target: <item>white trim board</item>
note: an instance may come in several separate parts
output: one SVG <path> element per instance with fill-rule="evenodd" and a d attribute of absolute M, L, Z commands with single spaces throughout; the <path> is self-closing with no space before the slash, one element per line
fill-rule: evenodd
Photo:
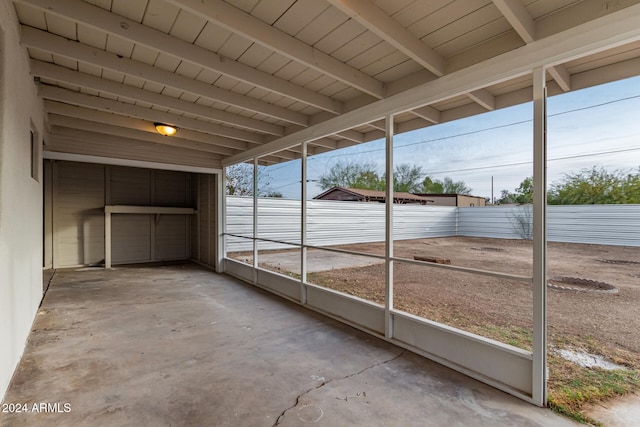
<path fill-rule="evenodd" d="M 43 151 L 43 159 L 69 161 L 100 164 L 143 168 L 187 172 L 209 174 L 218 174 L 222 173 L 222 169 L 193 166 L 152 162 L 105 157 L 67 153 L 48 151 Z"/>

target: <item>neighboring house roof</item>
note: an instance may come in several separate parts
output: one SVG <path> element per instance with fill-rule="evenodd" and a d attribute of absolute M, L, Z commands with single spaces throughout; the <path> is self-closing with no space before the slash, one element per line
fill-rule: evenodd
<path fill-rule="evenodd" d="M 369 198 L 386 198 L 386 192 L 384 191 L 371 190 L 359 189 L 347 188 L 343 190 L 349 191 L 353 193 L 362 195 Z M 396 199 L 401 199 L 421 201 L 426 201 L 425 197 L 406 192 L 394 192 L 392 196 Z"/>
<path fill-rule="evenodd" d="M 314 199 L 322 199 L 331 193 L 336 191 L 340 191 L 351 194 L 355 196 L 359 196 L 365 199 L 380 200 L 386 200 L 386 193 L 382 191 L 350 188 L 338 187 L 334 187 L 314 197 Z M 394 199 L 398 199 L 417 202 L 427 204 L 425 203 L 433 202 L 425 197 L 405 192 L 394 192 Z"/>
<path fill-rule="evenodd" d="M 417 195 L 424 197 L 456 197 L 460 196 L 471 197 L 480 199 L 484 199 L 484 197 L 480 196 L 475 196 L 467 194 L 447 193 L 414 193 Z"/>
<path fill-rule="evenodd" d="M 386 199 L 386 193 L 382 191 L 341 187 L 335 186 L 312 198 L 318 200 L 328 199 L 335 200 L 358 200 L 384 202 Z M 437 199 L 442 200 L 442 198 L 452 199 L 456 199 L 456 206 L 458 203 L 458 197 L 461 196 L 484 200 L 484 197 L 467 195 L 463 195 L 452 193 L 443 194 L 427 193 L 419 193 L 417 194 L 405 192 L 394 192 L 394 200 L 398 202 L 428 204 L 438 204 Z M 337 193 L 341 196 L 334 195 L 337 199 L 331 197 L 332 193 Z M 345 196 L 354 198 L 344 198 Z"/>

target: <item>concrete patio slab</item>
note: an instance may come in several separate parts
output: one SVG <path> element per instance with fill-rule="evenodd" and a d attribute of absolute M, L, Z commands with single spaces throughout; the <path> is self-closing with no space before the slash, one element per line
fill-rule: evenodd
<path fill-rule="evenodd" d="M 337 269 L 361 267 L 384 263 L 384 260 L 370 257 L 313 249 L 307 250 L 307 272 L 312 273 L 332 270 Z M 300 255 L 300 251 L 280 251 L 276 252 L 267 252 L 259 253 L 258 260 L 261 265 L 266 265 L 271 268 L 286 272 L 300 274 L 301 267 Z M 240 258 L 244 262 L 250 264 L 253 262 L 253 255 L 247 255 Z"/>
<path fill-rule="evenodd" d="M 57 271 L 35 321 L 25 353 L 3 402 L 25 405 L 26 411 L 0 414 L 1 426 L 110 426 L 133 425 L 299 426 L 304 425 L 329 426 L 349 425 L 364 426 L 567 426 L 576 424 L 542 408 L 538 408 L 390 344 L 226 276 L 218 275 L 192 264 L 156 267 L 122 267 L 111 270 L 95 269 Z"/>

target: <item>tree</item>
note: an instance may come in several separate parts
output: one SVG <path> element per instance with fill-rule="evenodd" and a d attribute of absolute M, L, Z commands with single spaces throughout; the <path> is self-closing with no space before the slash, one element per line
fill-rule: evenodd
<path fill-rule="evenodd" d="M 386 187 L 386 174 L 379 175 L 376 171 L 375 163 L 338 162 L 324 175 L 319 178 L 320 187 L 324 190 L 337 186 L 339 187 L 365 189 L 383 191 Z M 443 181 L 434 181 L 428 176 L 421 182 L 421 178 L 424 174 L 421 166 L 405 163 L 397 165 L 394 169 L 394 192 L 427 193 L 433 193 L 437 194 L 446 193 L 470 194 L 471 190 L 463 181 L 454 181 L 446 176 Z"/>
<path fill-rule="evenodd" d="M 421 193 L 440 194 L 471 194 L 472 189 L 466 185 L 464 181 L 453 181 L 451 177 L 446 177 L 442 180 L 433 180 L 428 176 L 423 179 Z"/>
<path fill-rule="evenodd" d="M 369 187 L 375 187 L 379 185 L 380 179 L 375 169 L 375 165 L 371 163 L 339 162 L 332 166 L 328 173 L 320 177 L 319 182 L 320 187 L 324 190 L 337 186 L 347 188 L 360 188 L 377 189 Z"/>
<path fill-rule="evenodd" d="M 442 182 L 438 180 L 434 181 L 428 176 L 426 176 L 422 184 L 422 191 L 420 191 L 424 193 L 437 194 L 444 194 L 444 187 Z"/>
<path fill-rule="evenodd" d="M 568 174 L 559 182 L 552 184 L 547 201 L 551 204 L 607 204 L 640 203 L 640 170 L 636 174 L 617 171 L 609 172 L 604 167 L 599 168 L 595 166 L 590 169 L 584 169 L 576 173 Z"/>
<path fill-rule="evenodd" d="M 226 168 L 226 191 L 227 195 L 244 196 L 253 196 L 253 165 L 248 163 L 239 163 Z M 271 182 L 271 177 L 264 166 L 258 166 L 258 196 L 263 197 L 282 197 L 281 193 L 270 190 L 269 186 Z"/>
<path fill-rule="evenodd" d="M 253 165 L 246 163 L 239 163 L 226 168 L 226 195 L 247 196 L 253 195 Z"/>
<path fill-rule="evenodd" d="M 500 199 L 496 202 L 499 204 L 529 204 L 533 202 L 533 177 L 526 177 L 515 190 L 516 191 L 512 193 L 506 190 L 502 190 Z"/>
<path fill-rule="evenodd" d="M 350 187 L 355 188 L 373 190 L 384 190 L 386 187 L 384 179 L 378 176 L 378 174 L 373 171 L 364 171 L 356 178 L 356 182 Z"/>
<path fill-rule="evenodd" d="M 395 192 L 420 192 L 420 178 L 422 174 L 422 169 L 420 166 L 412 165 L 405 163 L 396 166 L 394 170 L 394 183 L 393 187 Z"/>
<path fill-rule="evenodd" d="M 630 173 L 624 178 L 623 183 L 623 191 L 625 198 L 625 203 L 632 204 L 640 204 L 640 166 L 636 173 Z"/>
<path fill-rule="evenodd" d="M 472 189 L 465 184 L 464 181 L 454 181 L 448 177 L 443 178 L 443 192 L 446 194 L 460 194 L 467 195 L 471 193 Z"/>

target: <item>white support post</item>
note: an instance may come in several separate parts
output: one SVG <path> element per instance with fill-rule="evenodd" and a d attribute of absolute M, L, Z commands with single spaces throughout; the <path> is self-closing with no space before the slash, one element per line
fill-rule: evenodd
<path fill-rule="evenodd" d="M 217 253 L 215 263 L 215 269 L 217 273 L 224 273 L 224 259 L 226 256 L 226 238 L 225 234 L 226 230 L 226 168 L 223 168 L 222 172 L 217 175 L 217 222 Z"/>
<path fill-rule="evenodd" d="M 160 218 L 158 214 L 151 216 L 149 225 L 150 229 L 150 257 L 149 261 L 156 261 L 155 253 L 156 249 L 156 226 Z M 150 184 L 149 193 L 150 199 L 152 204 L 155 204 L 155 170 L 149 170 L 149 180 Z"/>
<path fill-rule="evenodd" d="M 258 280 L 257 279 L 258 257 L 258 242 L 257 240 L 258 226 L 257 222 L 258 220 L 258 159 L 256 156 L 253 160 L 253 236 L 253 283 L 256 284 Z"/>
<path fill-rule="evenodd" d="M 213 233 L 211 229 L 212 206 L 211 200 L 213 191 L 211 183 L 211 175 L 206 175 L 207 189 L 207 197 L 206 201 L 207 207 L 206 211 L 207 213 L 206 217 L 207 225 L 206 229 L 207 231 L 206 239 L 207 251 L 207 258 L 205 263 L 210 266 L 212 265 L 212 249 L 211 241 Z"/>
<path fill-rule="evenodd" d="M 394 267 L 392 258 L 393 256 L 393 206 L 394 197 L 393 160 L 393 140 L 394 130 L 393 115 L 387 115 L 385 123 L 386 143 L 386 199 L 385 206 L 386 210 L 385 221 L 385 271 L 386 275 L 385 280 L 385 337 L 389 339 L 393 338 L 393 269 Z"/>
<path fill-rule="evenodd" d="M 306 304 L 307 298 L 307 288 L 305 284 L 307 280 L 307 250 L 306 246 L 307 242 L 307 165 L 308 143 L 304 141 L 301 147 L 301 279 L 300 300 L 301 304 Z"/>
<path fill-rule="evenodd" d="M 202 262 L 202 252 L 201 247 L 202 243 L 201 234 L 201 223 L 200 218 L 202 214 L 202 202 L 200 194 L 201 194 L 202 178 L 202 174 L 196 174 L 197 200 L 197 209 L 196 224 L 197 234 L 196 232 L 197 240 L 197 260 Z"/>
<path fill-rule="evenodd" d="M 105 244 L 105 268 L 110 270 L 111 266 L 111 245 L 112 247 L 111 238 L 111 216 L 112 218 L 111 212 L 105 210 L 105 234 L 104 238 Z"/>
<path fill-rule="evenodd" d="M 546 252 L 547 248 L 546 233 L 546 208 L 547 186 L 546 165 L 547 161 L 546 138 L 546 89 L 545 70 L 542 66 L 533 70 L 534 127 L 533 134 L 533 173 L 534 189 L 533 212 L 533 354 L 532 377 L 532 398 L 534 403 L 540 406 L 546 406 L 547 400 L 547 372 L 546 368 L 547 350 L 547 325 L 546 312 L 547 298 L 546 294 L 547 286 Z"/>
<path fill-rule="evenodd" d="M 104 253 L 105 259 L 105 268 L 111 268 L 111 228 L 112 224 L 111 219 L 111 214 L 105 212 L 105 235 L 104 239 L 105 245 Z M 104 198 L 105 202 L 105 206 L 111 204 L 111 166 L 105 165 L 104 169 L 105 189 L 105 193 Z"/>

